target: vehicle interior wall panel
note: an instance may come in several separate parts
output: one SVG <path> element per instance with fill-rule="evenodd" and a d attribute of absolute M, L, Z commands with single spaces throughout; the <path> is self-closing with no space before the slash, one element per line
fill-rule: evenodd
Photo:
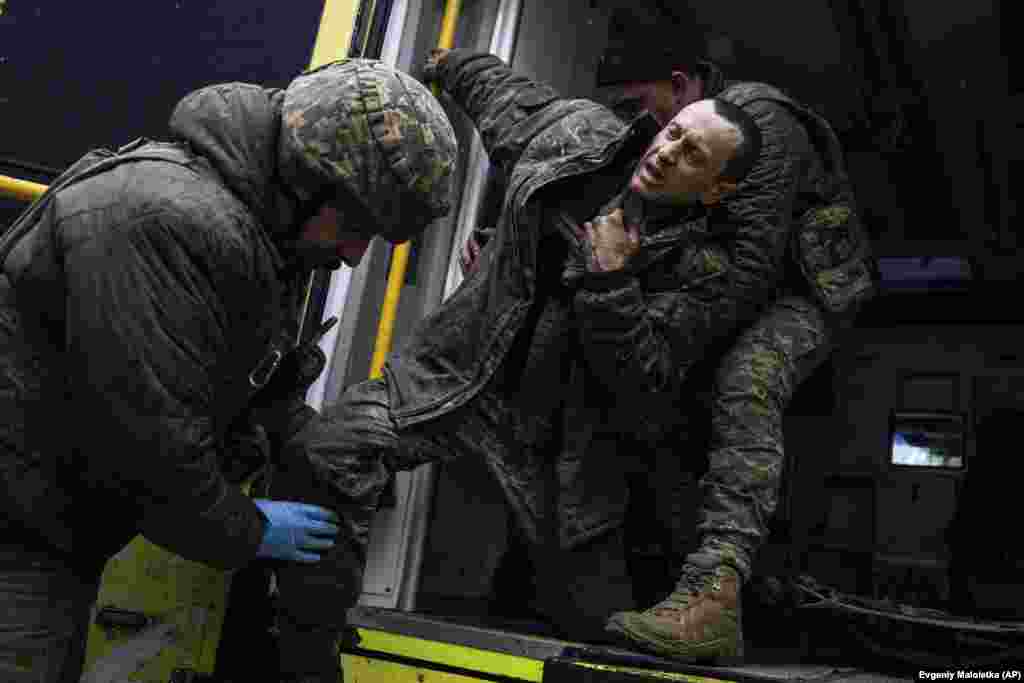
<path fill-rule="evenodd" d="M 487 597 L 492 587 L 493 578 L 507 546 L 508 511 L 504 503 L 504 494 L 493 477 L 482 464 L 466 458 L 440 467 L 433 516 L 426 548 L 418 603 L 426 605 L 442 603 L 446 600 L 481 600 Z"/>
<path fill-rule="evenodd" d="M 1007 103 L 1009 94 L 1009 62 L 1001 36 L 999 1 L 983 0 L 979 2 L 934 4 L 919 0 L 904 0 L 910 33 L 916 49 L 912 54 L 934 111 L 939 140 L 957 206 L 961 208 L 961 222 L 965 236 L 978 243 L 998 242 L 1005 229 L 1008 195 L 1007 163 L 1011 152 L 1007 143 L 1014 128 Z"/>
<path fill-rule="evenodd" d="M 569 97 L 591 97 L 595 89 L 597 65 L 607 40 L 609 12 L 605 3 L 595 3 L 588 0 L 568 0 L 564 2 L 525 2 L 517 47 L 512 62 L 513 67 L 551 85 L 562 94 Z"/>
<path fill-rule="evenodd" d="M 975 453 L 974 419 L 995 406 L 1020 406 L 1024 398 L 1024 363 L 1018 350 L 1024 341 L 1024 327 L 1017 325 L 967 325 L 899 326 L 856 329 L 847 345 L 836 354 L 836 410 L 832 418 L 820 418 L 815 429 L 801 418 L 802 430 L 787 429 L 787 451 L 796 461 L 794 511 L 801 543 L 806 541 L 806 534 L 831 535 L 832 544 L 872 554 L 915 558 L 914 562 L 948 563 L 949 554 L 946 532 L 957 506 L 957 492 L 964 476 L 969 476 L 971 458 L 997 455 Z M 895 470 L 888 468 L 890 415 L 893 410 L 953 410 L 967 416 L 966 451 L 967 473 Z M 863 482 L 875 489 L 875 510 L 864 509 L 871 497 L 861 496 L 842 521 L 844 506 L 849 507 L 829 480 L 840 476 Z M 824 582 L 849 582 L 845 588 L 853 591 L 857 577 L 846 570 L 831 569 L 816 558 L 815 577 Z M 874 548 L 863 548 L 864 535 L 843 527 L 865 524 L 873 511 L 875 519 Z"/>

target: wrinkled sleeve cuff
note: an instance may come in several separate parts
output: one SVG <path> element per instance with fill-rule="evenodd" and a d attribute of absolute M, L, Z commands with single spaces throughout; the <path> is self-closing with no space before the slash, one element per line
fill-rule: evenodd
<path fill-rule="evenodd" d="M 449 90 L 451 84 L 450 80 L 462 67 L 469 60 L 487 55 L 487 54 L 466 48 L 452 48 L 448 52 L 437 68 L 438 83 L 443 90 Z"/>
<path fill-rule="evenodd" d="M 149 540 L 187 559 L 225 570 L 234 570 L 244 566 L 255 557 L 262 541 L 267 520 L 251 499 L 232 486 L 226 486 L 222 497 L 214 507 L 198 515 L 171 505 L 150 510 L 140 525 L 142 533 Z"/>

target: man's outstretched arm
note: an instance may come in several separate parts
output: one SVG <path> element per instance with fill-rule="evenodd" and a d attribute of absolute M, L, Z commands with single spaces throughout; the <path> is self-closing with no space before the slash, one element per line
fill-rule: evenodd
<path fill-rule="evenodd" d="M 516 72 L 494 55 L 462 49 L 435 50 L 424 69 L 424 80 L 436 82 L 468 115 L 479 132 L 491 161 L 507 168 L 513 166 L 529 143 L 553 123 L 571 111 L 570 102 L 583 103 L 564 99 L 553 87 Z"/>

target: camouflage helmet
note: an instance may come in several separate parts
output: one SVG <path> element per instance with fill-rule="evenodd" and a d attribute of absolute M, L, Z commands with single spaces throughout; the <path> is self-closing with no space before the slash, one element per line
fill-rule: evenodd
<path fill-rule="evenodd" d="M 446 114 L 432 94 L 417 80 L 379 61 L 366 59 L 343 59 L 302 74 L 292 81 L 284 93 L 279 158 L 281 177 L 304 199 L 334 195 L 346 220 L 372 224 L 353 226 L 366 233 L 378 234 L 395 241 L 403 241 L 421 232 L 430 222 L 447 214 L 451 208 L 451 191 L 457 157 L 457 140 Z"/>

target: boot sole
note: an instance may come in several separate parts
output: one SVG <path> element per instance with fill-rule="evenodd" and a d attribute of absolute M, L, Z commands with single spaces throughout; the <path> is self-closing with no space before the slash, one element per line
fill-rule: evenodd
<path fill-rule="evenodd" d="M 728 655 L 720 655 L 697 653 L 692 649 L 685 652 L 680 651 L 675 645 L 675 641 L 668 640 L 656 633 L 642 633 L 634 630 L 625 625 L 609 624 L 609 630 L 628 640 L 630 646 L 638 647 L 650 653 L 663 657 L 675 659 L 685 663 L 727 666 L 735 666 L 744 664 L 744 658 L 742 654 Z M 699 649 L 704 650 L 712 649 L 722 644 L 726 639 L 720 639 L 703 644 Z"/>

